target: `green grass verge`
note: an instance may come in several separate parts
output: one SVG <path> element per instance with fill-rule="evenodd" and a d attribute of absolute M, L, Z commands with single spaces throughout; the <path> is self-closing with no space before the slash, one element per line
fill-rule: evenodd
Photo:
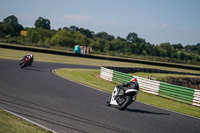
<path fill-rule="evenodd" d="M 50 133 L 52 132 L 43 129 L 33 124 L 19 118 L 10 114 L 11 113 L 8 113 L 2 110 L 0 110 L 0 133 Z"/>
<path fill-rule="evenodd" d="M 99 77 L 100 70 L 94 70 L 76 69 L 57 69 L 56 72 L 59 75 L 64 78 L 72 80 L 98 89 L 106 91 L 111 93 L 116 84 L 117 83 L 107 81 L 100 78 Z M 200 118 L 200 107 L 198 107 L 183 103 L 175 101 L 158 96 L 150 94 L 140 91 L 138 95 L 137 100 L 138 101 L 148 104 L 167 109 L 181 113 Z"/>
<path fill-rule="evenodd" d="M 32 52 L 30 53 L 34 54 L 34 59 L 35 61 L 52 62 L 60 63 L 77 64 L 85 65 L 98 66 L 107 66 L 126 67 L 133 67 L 150 68 L 161 69 L 166 70 L 177 71 L 195 73 L 200 73 L 200 71 L 194 70 L 183 69 L 177 68 L 168 67 L 160 66 L 148 65 L 136 63 L 123 62 L 106 60 L 94 59 L 77 57 L 69 56 L 56 55 L 52 54 L 48 54 L 36 52 Z M 21 60 L 22 57 L 30 52 L 30 51 L 15 50 L 11 49 L 4 48 L 0 48 L 0 59 L 10 59 Z"/>

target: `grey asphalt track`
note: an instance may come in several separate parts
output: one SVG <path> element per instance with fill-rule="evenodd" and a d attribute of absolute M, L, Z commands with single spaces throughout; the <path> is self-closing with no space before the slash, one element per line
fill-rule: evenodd
<path fill-rule="evenodd" d="M 18 66 L 19 61 L 13 60 L 6 60 L 0 59 L 0 108 L 6 109 L 22 116 L 60 133 L 83 133 L 87 132 L 92 133 L 200 133 L 200 119 L 194 118 L 148 105 L 139 102 L 135 102 L 124 111 L 121 111 L 115 108 L 105 106 L 106 101 L 110 94 L 88 87 L 76 83 L 57 76 L 52 73 L 52 70 L 56 68 L 73 68 L 98 69 L 101 67 L 79 65 L 75 65 L 54 63 L 34 62 L 32 66 L 22 69 Z"/>

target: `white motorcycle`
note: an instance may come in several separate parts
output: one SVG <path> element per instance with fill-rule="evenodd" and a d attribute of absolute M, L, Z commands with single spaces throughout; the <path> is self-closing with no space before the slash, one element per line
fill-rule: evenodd
<path fill-rule="evenodd" d="M 123 110 L 127 108 L 130 104 L 136 100 L 136 96 L 137 96 L 139 90 L 135 89 L 134 89 L 123 88 L 125 89 L 119 88 L 123 86 L 117 85 L 113 91 L 111 98 L 110 96 L 109 98 L 106 105 L 109 106 L 113 105 L 118 107 L 119 110 Z"/>

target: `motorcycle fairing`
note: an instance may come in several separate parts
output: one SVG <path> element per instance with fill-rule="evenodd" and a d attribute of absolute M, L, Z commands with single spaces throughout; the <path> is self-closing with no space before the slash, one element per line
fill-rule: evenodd
<path fill-rule="evenodd" d="M 133 89 L 129 89 L 125 91 L 125 93 L 136 92 L 137 95 L 138 91 L 139 90 Z"/>
<path fill-rule="evenodd" d="M 115 99 L 116 96 L 118 92 L 118 88 L 116 86 L 115 89 L 113 91 L 110 104 L 114 105 L 118 105 L 116 100 Z"/>

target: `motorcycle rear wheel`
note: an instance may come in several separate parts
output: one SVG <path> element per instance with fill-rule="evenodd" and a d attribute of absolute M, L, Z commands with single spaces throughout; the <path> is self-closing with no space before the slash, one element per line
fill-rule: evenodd
<path fill-rule="evenodd" d="M 127 107 L 130 103 L 131 99 L 130 96 L 125 96 L 124 99 L 123 105 L 122 103 L 118 108 L 119 110 L 123 110 L 127 108 Z"/>

